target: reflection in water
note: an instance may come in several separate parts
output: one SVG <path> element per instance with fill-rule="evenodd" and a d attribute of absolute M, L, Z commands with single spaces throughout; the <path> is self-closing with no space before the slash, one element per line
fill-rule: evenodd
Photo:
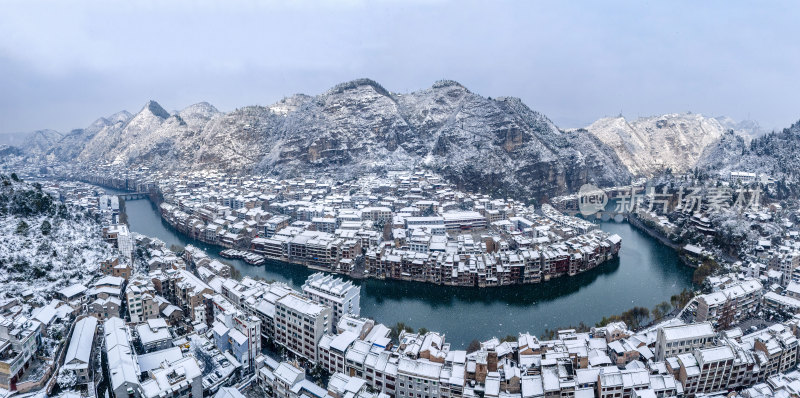
<path fill-rule="evenodd" d="M 634 306 L 652 307 L 691 284 L 691 269 L 682 265 L 672 250 L 626 224 L 611 222 L 601 223 L 602 229 L 622 236 L 623 242 L 619 259 L 577 276 L 560 278 L 542 284 L 485 289 L 438 286 L 414 282 L 367 280 L 355 280 L 362 288 L 362 316 L 370 317 L 389 326 L 401 321 L 414 328 L 423 327 L 445 333 L 447 341 L 455 348 L 464 348 L 473 339 L 486 339 L 493 336 L 502 337 L 520 332 L 542 333 L 544 329 L 577 324 L 582 321 L 591 325 L 607 315 L 620 313 Z M 219 249 L 190 239 L 175 231 L 160 219 L 157 209 L 148 200 L 136 200 L 125 203 L 131 230 L 146 235 L 160 238 L 168 244 L 188 245 L 192 244 L 206 250 L 217 259 Z M 232 264 L 244 275 L 284 282 L 298 289 L 312 271 L 302 266 L 272 260 L 263 266 L 251 266 L 241 261 L 223 260 Z"/>
<path fill-rule="evenodd" d="M 506 286 L 494 289 L 490 288 L 484 289 L 472 287 L 433 286 L 418 282 L 403 282 L 382 280 L 366 280 L 360 281 L 362 286 L 362 297 L 368 297 L 380 303 L 386 300 L 399 300 L 405 298 L 423 298 L 429 300 L 432 308 L 447 307 L 460 302 L 466 302 L 490 304 L 497 302 L 509 305 L 511 309 L 549 302 L 562 296 L 579 291 L 582 286 L 589 284 L 602 275 L 614 273 L 619 267 L 619 260 L 615 259 L 603 266 L 575 276 L 571 278 L 558 278 L 546 283 L 534 285 Z"/>

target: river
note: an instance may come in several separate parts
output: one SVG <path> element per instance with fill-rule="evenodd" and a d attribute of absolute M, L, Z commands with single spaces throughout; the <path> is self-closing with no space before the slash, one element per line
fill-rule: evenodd
<path fill-rule="evenodd" d="M 621 235 L 622 243 L 619 259 L 607 263 L 595 269 L 573 277 L 564 277 L 540 284 L 491 288 L 444 287 L 421 283 L 400 281 L 354 280 L 361 288 L 361 314 L 389 326 L 402 322 L 413 328 L 421 327 L 445 333 L 447 342 L 455 349 L 464 348 L 474 339 L 485 340 L 494 336 L 501 338 L 507 335 L 526 331 L 539 336 L 544 330 L 577 324 L 582 321 L 591 326 L 607 315 L 618 314 L 637 305 L 651 308 L 691 285 L 692 269 L 681 264 L 677 255 L 673 250 L 627 224 L 609 221 L 600 223 L 603 230 Z M 206 249 L 211 256 L 222 259 L 217 254 L 220 249 L 190 239 L 173 229 L 161 219 L 156 207 L 149 200 L 133 200 L 125 202 L 130 229 L 141 234 L 159 238 L 169 245 L 175 244 L 184 246 L 190 244 Z M 274 261 L 261 266 L 252 266 L 240 261 L 224 260 L 239 270 L 241 274 L 284 282 L 298 290 L 312 272 L 303 266 Z"/>

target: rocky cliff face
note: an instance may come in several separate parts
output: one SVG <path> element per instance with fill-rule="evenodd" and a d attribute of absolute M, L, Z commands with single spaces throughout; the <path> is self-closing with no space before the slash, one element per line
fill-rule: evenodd
<path fill-rule="evenodd" d="M 406 94 L 391 93 L 374 81 L 362 79 L 341 84 L 318 96 L 294 95 L 268 107 L 251 106 L 224 113 L 203 102 L 171 114 L 154 102 L 149 102 L 135 115 L 122 114 L 100 119 L 88 128 L 74 131 L 52 146 L 47 154 L 51 159 L 124 165 L 143 164 L 162 169 L 211 168 L 240 172 L 265 172 L 283 176 L 322 172 L 344 177 L 366 172 L 424 166 L 438 171 L 465 188 L 497 194 L 540 197 L 574 191 L 588 181 L 602 186 L 629 182 L 630 174 L 611 149 L 585 130 L 562 132 L 545 116 L 530 109 L 517 98 L 485 99 L 453 81 L 441 81 L 427 89 Z"/>
<path fill-rule="evenodd" d="M 622 117 L 600 119 L 585 129 L 612 148 L 624 164 L 634 175 L 649 176 L 668 168 L 676 172 L 683 172 L 694 168 L 704 150 L 719 140 L 727 130 L 731 130 L 748 141 L 759 133 L 757 124 L 750 122 L 736 122 L 729 118 L 712 118 L 697 114 L 668 114 L 629 121 Z"/>

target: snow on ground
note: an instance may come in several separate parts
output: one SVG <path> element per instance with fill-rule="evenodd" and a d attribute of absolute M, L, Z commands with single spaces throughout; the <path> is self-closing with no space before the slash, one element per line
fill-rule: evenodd
<path fill-rule="evenodd" d="M 53 199 L 33 185 L 12 181 L 6 176 L 0 176 L 0 251 L 0 298 L 33 296 L 29 302 L 35 306 L 45 305 L 53 293 L 71 284 L 78 283 L 88 284 L 95 275 L 101 261 L 113 256 L 115 249 L 102 239 L 101 224 L 96 218 L 77 208 L 68 207 Z"/>

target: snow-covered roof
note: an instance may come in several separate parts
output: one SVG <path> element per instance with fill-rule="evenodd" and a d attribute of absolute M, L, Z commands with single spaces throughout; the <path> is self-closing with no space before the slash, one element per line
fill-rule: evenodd
<path fill-rule="evenodd" d="M 142 395 L 147 398 L 155 398 L 167 394 L 171 394 L 180 386 L 184 383 L 190 384 L 194 379 L 202 376 L 199 363 L 194 357 L 188 356 L 178 361 L 151 371 L 152 378 L 146 381 L 141 384 Z M 177 374 L 183 377 L 177 378 L 172 376 Z"/>
<path fill-rule="evenodd" d="M 712 325 L 707 322 L 693 324 L 683 325 L 662 328 L 662 331 L 666 341 L 675 341 L 716 336 Z"/>
<path fill-rule="evenodd" d="M 274 375 L 283 382 L 288 385 L 293 385 L 298 379 L 303 377 L 303 370 L 297 368 L 286 362 L 282 362 L 274 371 Z"/>
<path fill-rule="evenodd" d="M 137 356 L 137 359 L 141 372 L 146 372 L 161 367 L 162 363 L 173 363 L 184 357 L 179 347 L 171 347 L 166 349 L 145 354 Z"/>
<path fill-rule="evenodd" d="M 218 391 L 214 396 L 214 398 L 245 398 L 244 395 L 239 392 L 236 388 L 230 387 L 221 387 Z"/>
<path fill-rule="evenodd" d="M 398 367 L 398 373 L 402 373 L 408 375 L 416 377 L 438 380 L 439 376 L 441 372 L 442 364 L 432 362 L 425 360 L 415 360 L 403 357 L 399 360 Z"/>
<path fill-rule="evenodd" d="M 139 376 L 138 363 L 134 361 L 134 353 L 131 348 L 128 329 L 123 320 L 117 317 L 112 317 L 105 321 L 104 325 L 105 343 L 107 354 L 112 391 L 124 385 L 128 385 L 131 388 L 139 385 Z"/>
<path fill-rule="evenodd" d="M 330 347 L 342 353 L 344 353 L 351 344 L 358 338 L 357 334 L 351 331 L 346 331 L 333 338 L 330 344 Z"/>
<path fill-rule="evenodd" d="M 170 340 L 172 337 L 164 320 L 159 318 L 154 320 L 148 320 L 148 323 L 138 325 L 136 329 L 142 344 L 146 346 L 167 340 Z"/>
<path fill-rule="evenodd" d="M 235 329 L 231 329 L 229 335 L 229 337 L 233 340 L 239 345 L 243 345 L 247 343 L 247 338 L 244 334 L 239 331 Z"/>
<path fill-rule="evenodd" d="M 75 324 L 71 340 L 64 361 L 64 369 L 74 369 L 88 366 L 91 354 L 95 334 L 98 322 L 97 317 L 89 316 L 82 319 Z"/>
<path fill-rule="evenodd" d="M 161 313 L 165 316 L 169 317 L 170 316 L 177 311 L 181 311 L 182 310 L 178 307 L 174 305 L 170 304 L 161 311 Z"/>
<path fill-rule="evenodd" d="M 124 278 L 113 276 L 108 275 L 101 278 L 94 283 L 94 286 L 98 287 L 105 286 L 121 287 L 124 282 Z"/>
<path fill-rule="evenodd" d="M 53 300 L 45 306 L 33 310 L 32 314 L 32 318 L 37 320 L 43 324 L 48 325 L 57 317 L 61 316 L 63 312 L 56 308 L 61 302 L 57 300 Z"/>
<path fill-rule="evenodd" d="M 74 284 L 60 290 L 59 293 L 64 297 L 69 300 L 83 293 L 87 290 L 87 287 L 81 284 Z"/>
<path fill-rule="evenodd" d="M 316 316 L 322 313 L 325 309 L 325 307 L 312 301 L 294 294 L 290 294 L 278 300 L 277 303 L 281 304 L 302 314 L 310 316 Z"/>

